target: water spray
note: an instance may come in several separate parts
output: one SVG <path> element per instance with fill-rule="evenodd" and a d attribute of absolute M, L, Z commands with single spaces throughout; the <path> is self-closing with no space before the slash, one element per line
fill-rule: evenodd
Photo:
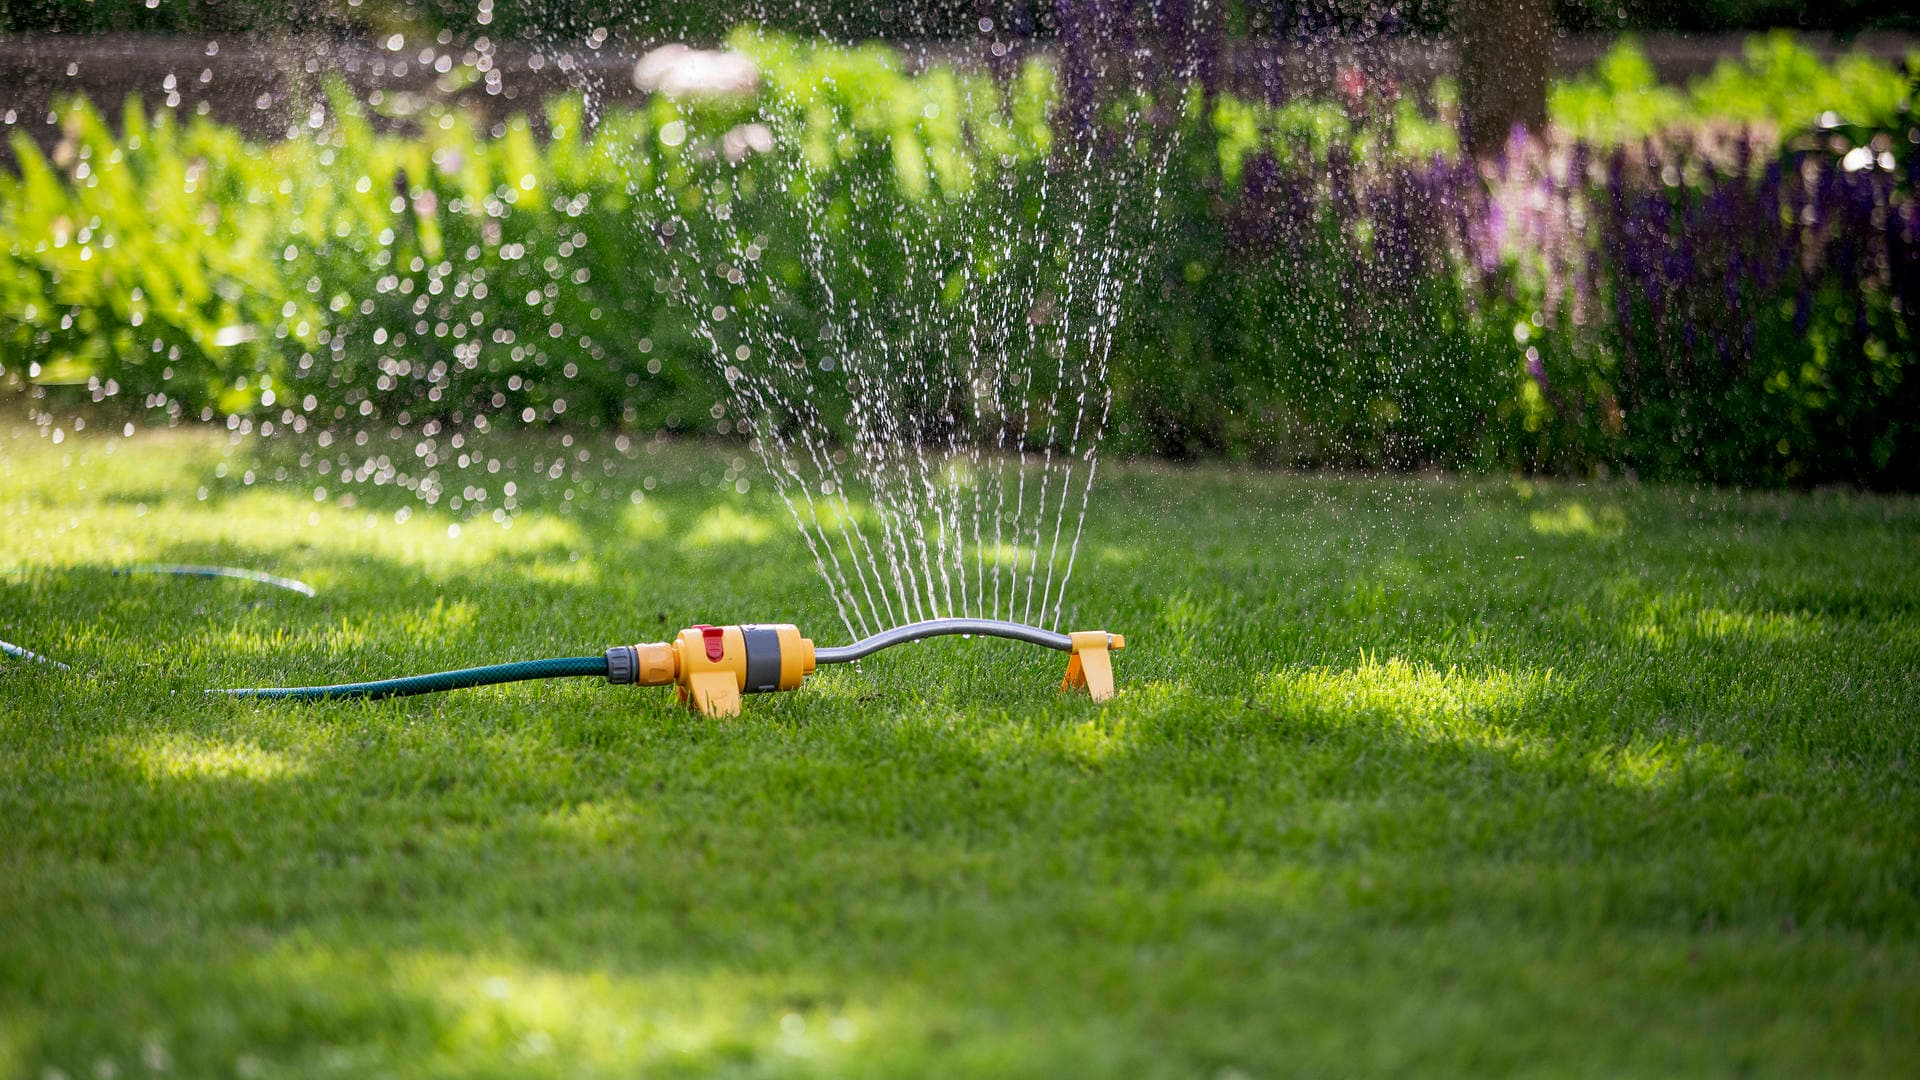
<path fill-rule="evenodd" d="M 700 715 L 729 718 L 740 713 L 743 695 L 794 690 L 821 665 L 854 662 L 887 648 L 931 637 L 954 635 L 996 637 L 1030 643 L 1070 654 L 1061 689 L 1085 689 L 1094 701 L 1108 701 L 1114 693 L 1111 653 L 1125 647 L 1124 636 L 1100 630 L 1063 634 L 1016 622 L 973 618 L 945 618 L 918 622 L 883 631 L 846 646 L 819 648 L 793 624 L 696 625 L 686 628 L 670 641 L 616 646 L 601 656 L 558 658 L 495 665 L 371 682 L 311 687 L 228 689 L 209 693 L 273 700 L 316 700 L 404 696 L 543 678 L 597 676 L 617 685 L 676 686 L 679 698 Z"/>

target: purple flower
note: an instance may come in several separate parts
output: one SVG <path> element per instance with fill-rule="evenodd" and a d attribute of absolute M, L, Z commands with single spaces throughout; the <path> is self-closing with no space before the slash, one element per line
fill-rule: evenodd
<path fill-rule="evenodd" d="M 1551 404 L 1555 402 L 1555 396 L 1539 350 L 1535 347 L 1529 346 L 1525 354 L 1525 370 L 1535 383 L 1544 398 Z"/>
<path fill-rule="evenodd" d="M 1097 88 L 1096 83 L 1096 58 L 1101 54 L 1103 42 L 1096 39 L 1100 26 L 1086 0 L 1056 0 L 1063 89 L 1063 108 L 1070 131 L 1079 139 L 1092 135 L 1095 118 Z"/>

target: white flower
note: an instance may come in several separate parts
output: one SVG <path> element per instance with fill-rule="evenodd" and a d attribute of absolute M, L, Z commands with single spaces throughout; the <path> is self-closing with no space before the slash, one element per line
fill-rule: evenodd
<path fill-rule="evenodd" d="M 728 96 L 750 94 L 758 89 L 759 71 L 750 57 L 735 51 L 699 50 L 678 43 L 660 46 L 638 60 L 633 76 L 635 85 L 643 91 L 658 92 L 675 99 L 694 97 Z"/>

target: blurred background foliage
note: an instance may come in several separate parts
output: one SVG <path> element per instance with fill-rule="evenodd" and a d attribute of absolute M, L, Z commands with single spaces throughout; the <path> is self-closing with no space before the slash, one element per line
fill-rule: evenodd
<path fill-rule="evenodd" d="M 1127 451 L 1311 466 L 1519 468 L 1772 484 L 1830 482 L 1920 488 L 1920 254 L 1911 81 L 1898 67 L 1859 56 L 1826 64 L 1784 36 L 1767 36 L 1689 87 L 1655 87 L 1630 41 L 1589 74 L 1552 88 L 1553 129 L 1483 163 L 1453 154 L 1445 86 L 1423 105 L 1359 78 L 1338 101 L 1265 104 L 1202 88 L 1151 109 L 1176 129 L 1162 236 L 1114 343 L 1112 440 Z M 551 423 L 728 434 L 723 382 L 674 289 L 673 245 L 649 226 L 716 199 L 767 237 L 768 273 L 800 284 L 806 244 L 860 245 L 821 262 L 841 273 L 918 288 L 898 251 L 850 219 L 910 222 L 914 235 L 966 252 L 982 213 L 1059 213 L 1032 194 L 1048 174 L 1058 92 L 1054 67 L 1038 56 L 996 76 L 936 64 L 910 73 L 889 47 L 826 47 L 772 34 L 738 33 L 733 43 L 759 60 L 764 100 L 681 104 L 660 96 L 592 116 L 579 96 L 554 98 L 539 117 L 501 122 L 446 104 L 385 118 L 335 84 L 310 110 L 313 137 L 256 143 L 213 121 L 129 102 L 111 125 L 84 99 L 61 107 L 62 138 L 49 154 L 16 134 L 17 168 L 0 179 L 0 384 L 48 400 L 300 429 L 418 421 Z M 781 151 L 738 154 L 741 126 L 772 100 L 803 103 L 780 121 Z M 807 185 L 863 195 L 808 218 L 790 204 Z M 977 176 L 995 176 L 996 202 L 978 198 Z M 967 303 L 948 288 L 924 303 Z"/>
<path fill-rule="evenodd" d="M 1920 68 L 1911 57 L 1900 67 L 1857 53 L 1844 53 L 1827 64 L 1783 30 L 1747 38 L 1740 59 L 1722 59 L 1709 75 L 1682 87 L 1662 84 L 1647 57 L 1632 36 L 1619 41 L 1590 73 L 1555 82 L 1549 89 L 1549 114 L 1560 132 L 1580 139 L 1612 143 L 1703 124 L 1755 126 L 1769 133 L 1805 131 L 1820 124 L 1823 117 L 1890 131 L 1904 123 L 1913 90 L 1912 73 Z"/>
<path fill-rule="evenodd" d="M 172 0 L 156 5 L 143 0 L 12 0 L 0 9 L 0 28 L 18 31 L 84 32 L 129 31 L 183 33 L 322 31 L 352 36 L 406 28 L 485 32 L 522 39 L 578 25 L 650 26 L 671 37 L 715 42 L 742 18 L 785 32 L 830 35 L 845 39 L 911 39 L 965 37 L 974 34 L 983 15 L 1010 34 L 1049 37 L 1059 29 L 1052 0 L 915 0 L 909 3 L 877 4 L 853 0 L 760 0 L 744 5 L 700 5 L 658 0 L 602 0 L 580 6 L 505 0 L 487 5 L 466 0 Z M 1843 33 L 1920 27 L 1920 12 L 1899 0 L 1833 0 L 1818 5 L 1776 0 L 1555 0 L 1550 9 L 1554 24 L 1566 30 L 1635 30 L 1734 31 L 1782 27 Z M 1273 0 L 1266 2 L 1231 0 L 1217 8 L 1225 28 L 1234 34 L 1279 37 L 1388 29 L 1429 35 L 1443 33 L 1456 18 L 1456 0 Z"/>

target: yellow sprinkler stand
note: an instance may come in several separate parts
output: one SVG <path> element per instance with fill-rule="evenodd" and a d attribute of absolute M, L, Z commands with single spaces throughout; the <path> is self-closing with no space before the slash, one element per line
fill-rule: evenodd
<path fill-rule="evenodd" d="M 677 685 L 680 698 L 704 716 L 729 717 L 739 714 L 743 694 L 795 689 L 821 664 L 852 662 L 887 647 L 928 637 L 956 634 L 990 636 L 1020 640 L 1071 653 L 1062 689 L 1085 688 L 1095 702 L 1108 700 L 1115 694 L 1110 651 L 1124 648 L 1124 637 L 1100 630 L 1063 635 L 1027 625 L 996 620 L 959 618 L 931 620 L 884 631 L 847 647 L 818 649 L 791 624 L 696 625 L 681 631 L 673 641 L 614 647 L 606 652 L 608 682 L 652 686 Z"/>
<path fill-rule="evenodd" d="M 1061 689 L 1086 688 L 1093 701 L 1100 702 L 1111 699 L 1115 694 L 1110 651 L 1124 648 L 1125 640 L 1123 636 L 1102 631 L 1086 631 L 1071 633 L 1071 654 Z"/>

